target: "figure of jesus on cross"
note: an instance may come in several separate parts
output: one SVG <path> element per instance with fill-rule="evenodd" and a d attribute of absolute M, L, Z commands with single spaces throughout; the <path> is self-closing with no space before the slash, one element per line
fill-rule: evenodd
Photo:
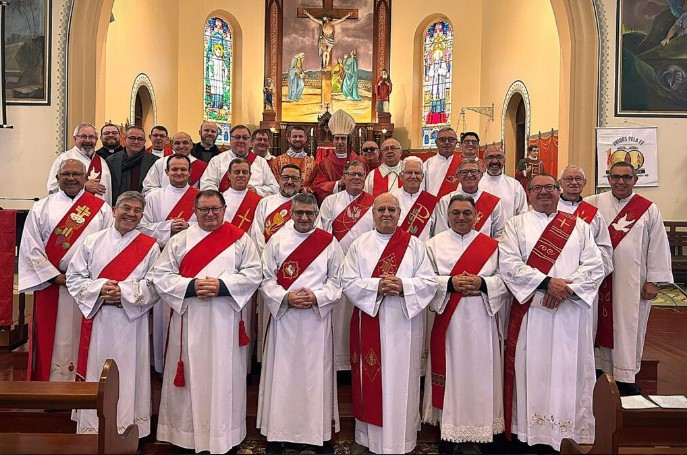
<path fill-rule="evenodd" d="M 298 8 L 297 15 L 300 18 L 308 18 L 320 26 L 320 33 L 318 39 L 318 53 L 321 57 L 321 70 L 330 70 L 331 52 L 334 45 L 335 26 L 340 23 L 350 18 L 354 19 L 358 18 L 358 9 L 338 9 L 333 8 L 333 0 L 323 0 L 323 8 Z"/>

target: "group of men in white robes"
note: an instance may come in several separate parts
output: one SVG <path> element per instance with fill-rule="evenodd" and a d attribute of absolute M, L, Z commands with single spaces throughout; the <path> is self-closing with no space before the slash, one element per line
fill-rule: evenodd
<path fill-rule="evenodd" d="M 250 151 L 250 129 L 239 124 L 231 130 L 231 149 L 212 158 L 206 169 L 195 170 L 190 137 L 182 132 L 173 135 L 172 150 L 155 163 L 145 180 L 145 199 L 137 192 L 123 192 L 111 210 L 107 203 L 106 168 L 94 164 L 97 136 L 92 125 L 82 124 L 75 129 L 75 149 L 56 158 L 51 195 L 35 204 L 28 218 L 21 245 L 19 289 L 37 291 L 28 377 L 37 380 L 93 380 L 105 358 L 116 359 L 122 380 L 118 427 L 138 423 L 141 437 L 150 433 L 150 396 L 148 312 L 153 314 L 153 365 L 164 375 L 157 438 L 196 451 L 225 452 L 236 447 L 246 435 L 246 379 L 253 348 L 262 364 L 257 422 L 272 454 L 282 452 L 285 443 L 305 444 L 315 451 L 331 452 L 326 442 L 339 430 L 336 370 L 351 370 L 356 441 L 376 453 L 410 452 L 415 448 L 420 421 L 440 424 L 442 440 L 453 442 L 490 442 L 500 431 L 531 444 L 547 444 L 558 450 L 563 437 L 590 444 L 595 426 L 591 410 L 595 346 L 597 368 L 614 375 L 623 394 L 635 393 L 650 305 L 660 283 L 672 281 L 667 239 L 658 207 L 633 192 L 637 172 L 627 163 L 616 163 L 609 171 L 610 192 L 581 199 L 586 180 L 582 168 L 568 165 L 558 181 L 546 174 L 534 177 L 526 190 L 533 209 L 529 212 L 522 187 L 503 173 L 505 155 L 499 145 L 486 148 L 484 165 L 476 156 L 479 140 L 475 132 L 462 135 L 459 155 L 455 131 L 446 127 L 437 134 L 438 154 L 424 163 L 414 156 L 401 160 L 401 145 L 393 138 L 382 142 L 382 165 L 368 173 L 362 161 L 347 162 L 339 189 L 321 203 L 303 191 L 302 170 L 295 164 L 283 165 L 276 180 L 264 158 Z M 75 412 L 79 432 L 97 432 L 97 419 L 92 411 Z M 420 377 L 425 374 L 424 404 L 420 410 Z"/>

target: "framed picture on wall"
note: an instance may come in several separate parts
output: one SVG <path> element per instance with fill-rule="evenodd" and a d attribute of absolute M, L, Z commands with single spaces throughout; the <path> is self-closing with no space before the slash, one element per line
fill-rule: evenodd
<path fill-rule="evenodd" d="M 7 104 L 22 105 L 50 105 L 50 78 L 51 16 L 52 4 L 51 0 L 12 0 L 5 9 L 4 39 L 5 45 L 5 91 Z"/>
<path fill-rule="evenodd" d="M 646 2 L 646 0 L 618 0 L 617 23 L 615 113 L 620 116 L 677 117 L 687 116 L 687 3 L 682 0 L 667 0 Z"/>

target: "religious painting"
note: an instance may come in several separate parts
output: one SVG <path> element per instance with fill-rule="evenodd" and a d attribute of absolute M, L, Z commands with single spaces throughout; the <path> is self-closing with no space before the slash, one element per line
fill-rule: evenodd
<path fill-rule="evenodd" d="M 442 127 L 450 126 L 451 116 L 451 108 L 453 48 L 453 30 L 451 24 L 443 20 L 439 20 L 429 25 L 425 31 L 423 41 L 423 69 L 422 116 L 422 148 L 430 148 L 434 143 L 438 132 Z"/>
<path fill-rule="evenodd" d="M 231 92 L 233 54 L 232 37 L 232 32 L 228 22 L 218 17 L 212 17 L 207 20 L 204 27 L 204 105 L 203 116 L 204 120 L 215 122 L 219 127 L 217 144 L 229 144 L 229 131 L 231 127 L 231 103 L 232 99 Z"/>
<path fill-rule="evenodd" d="M 659 116 L 674 117 L 687 115 L 687 0 L 618 0 L 617 37 L 616 115 L 627 116 Z"/>
<path fill-rule="evenodd" d="M 50 26 L 51 0 L 11 0 L 5 10 L 4 36 L 5 74 L 5 96 L 8 104 L 39 104 L 46 105 L 50 104 L 50 79 L 49 75 L 50 57 L 50 38 Z"/>
<path fill-rule="evenodd" d="M 328 109 L 331 113 L 341 108 L 352 115 L 356 122 L 372 122 L 373 77 L 374 7 L 373 0 L 283 0 L 283 27 L 281 81 L 281 121 L 297 121 L 316 122 L 318 116 Z"/>

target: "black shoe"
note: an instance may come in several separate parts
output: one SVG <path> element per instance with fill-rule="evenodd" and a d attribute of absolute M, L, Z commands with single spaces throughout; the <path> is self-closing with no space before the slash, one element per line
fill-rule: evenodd
<path fill-rule="evenodd" d="M 334 448 L 331 443 L 332 442 L 326 441 L 324 441 L 322 446 L 312 446 L 316 454 L 334 454 L 335 452 Z"/>
<path fill-rule="evenodd" d="M 597 379 L 603 375 L 604 374 L 603 370 L 599 369 L 597 369 L 595 370 L 596 374 L 596 379 Z"/>
<path fill-rule="evenodd" d="M 465 442 L 463 443 L 458 443 L 455 448 L 453 452 L 455 454 L 465 454 L 475 455 L 483 453 L 478 448 L 477 444 L 470 442 Z"/>
<path fill-rule="evenodd" d="M 266 454 L 282 454 L 283 450 L 283 443 L 281 442 L 276 442 L 272 441 L 274 442 L 268 442 L 266 449 Z"/>
<path fill-rule="evenodd" d="M 635 383 L 628 383 L 619 381 L 615 381 L 617 386 L 620 394 L 620 396 L 625 396 L 642 395 L 641 388 Z"/>
<path fill-rule="evenodd" d="M 441 454 L 453 454 L 457 444 L 453 442 L 444 440 L 440 440 L 438 446 L 438 453 Z"/>

